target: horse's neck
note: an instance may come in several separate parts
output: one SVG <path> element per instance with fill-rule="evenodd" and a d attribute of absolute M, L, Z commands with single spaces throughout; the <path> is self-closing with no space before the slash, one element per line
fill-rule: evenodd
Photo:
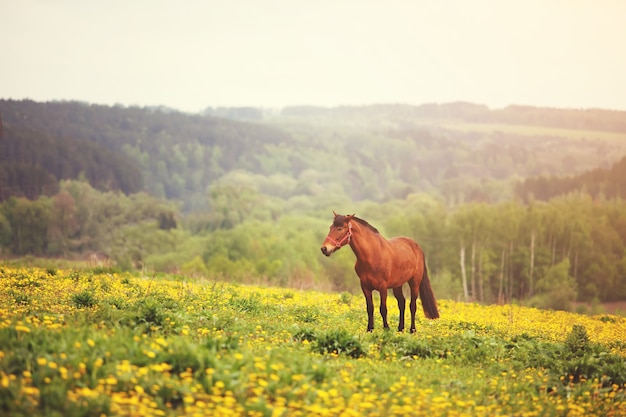
<path fill-rule="evenodd" d="M 350 245 L 355 255 L 359 261 L 366 261 L 369 259 L 376 259 L 380 254 L 381 246 L 383 246 L 385 241 L 383 236 L 370 230 L 366 226 L 359 225 L 357 228 L 353 227 L 353 233 Z"/>

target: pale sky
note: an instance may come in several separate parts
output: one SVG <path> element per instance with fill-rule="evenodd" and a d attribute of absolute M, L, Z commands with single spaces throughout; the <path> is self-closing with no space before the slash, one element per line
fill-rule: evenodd
<path fill-rule="evenodd" d="M 289 105 L 316 105 L 329 106 L 386 103 L 422 104 L 467 101 L 499 108 L 512 104 L 574 108 L 602 108 L 626 110 L 626 0 L 377 0 L 204 0 L 0 0 L 0 99 L 75 100 L 108 105 L 164 105 L 192 113 L 216 106 L 252 106 L 278 108 Z"/>

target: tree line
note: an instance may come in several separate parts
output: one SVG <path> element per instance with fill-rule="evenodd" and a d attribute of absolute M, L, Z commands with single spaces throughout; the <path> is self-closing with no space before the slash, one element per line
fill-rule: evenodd
<path fill-rule="evenodd" d="M 210 194 L 213 210 L 202 214 L 183 215 L 178 207 L 144 194 L 129 196 L 119 193 L 98 191 L 85 182 L 63 180 L 57 194 L 32 200 L 14 197 L 0 204 L 0 245 L 5 256 L 30 254 L 83 259 L 94 253 L 104 254 L 119 268 L 146 268 L 150 270 L 216 277 L 232 281 L 358 292 L 358 281 L 353 270 L 354 257 L 347 247 L 331 260 L 320 255 L 319 248 L 332 219 L 332 210 L 355 213 L 376 227 L 387 237 L 405 235 L 417 240 L 424 248 L 437 297 L 489 303 L 519 301 L 540 307 L 569 309 L 574 301 L 608 301 L 626 299 L 626 202 L 621 199 L 594 199 L 584 193 L 574 193 L 545 202 L 537 201 L 527 204 L 510 201 L 495 204 L 470 203 L 449 207 L 442 200 L 423 193 L 381 203 L 363 201 L 356 204 L 347 198 L 333 198 L 320 201 L 312 198 L 281 199 L 263 194 L 252 188 L 243 189 L 225 185 Z"/>

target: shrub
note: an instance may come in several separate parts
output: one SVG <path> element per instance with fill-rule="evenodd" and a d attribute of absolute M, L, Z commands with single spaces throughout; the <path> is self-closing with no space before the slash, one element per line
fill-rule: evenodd
<path fill-rule="evenodd" d="M 341 329 L 335 329 L 322 334 L 317 338 L 317 343 L 315 347 L 316 351 L 323 354 L 331 353 L 340 354 L 344 354 L 354 358 L 357 358 L 365 355 L 365 352 L 359 340 L 345 330 Z"/>
<path fill-rule="evenodd" d="M 165 319 L 165 315 L 162 307 L 158 300 L 152 297 L 148 297 L 143 300 L 139 303 L 139 309 L 137 317 L 137 322 L 144 323 L 150 325 L 155 325 L 159 326 L 163 325 Z"/>
<path fill-rule="evenodd" d="M 72 295 L 71 300 L 77 308 L 89 308 L 97 305 L 97 299 L 95 295 L 91 291 L 87 290 L 83 290 L 82 292 L 76 293 Z"/>
<path fill-rule="evenodd" d="M 294 340 L 300 342 L 305 341 L 305 340 L 309 342 L 315 341 L 317 337 L 316 336 L 315 331 L 309 328 L 303 328 L 296 330 L 292 335 Z"/>
<path fill-rule="evenodd" d="M 575 324 L 565 340 L 565 345 L 566 349 L 572 356 L 579 357 L 590 351 L 590 341 L 586 330 L 584 326 Z"/>

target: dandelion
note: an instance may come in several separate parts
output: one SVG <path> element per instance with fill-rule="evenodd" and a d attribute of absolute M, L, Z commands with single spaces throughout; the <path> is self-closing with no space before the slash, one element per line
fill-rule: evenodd
<path fill-rule="evenodd" d="M 0 374 L 0 390 L 20 386 L 19 401 L 37 403 L 39 392 L 29 388 L 35 383 L 67 386 L 67 398 L 70 404 L 91 404 L 90 398 L 110 397 L 110 413 L 121 416 L 178 414 L 239 416 L 248 415 L 451 415 L 557 415 L 568 411 L 573 415 L 623 415 L 626 389 L 622 381 L 612 386 L 611 377 L 581 378 L 564 371 L 562 383 L 556 371 L 509 359 L 516 347 L 489 355 L 489 344 L 515 345 L 520 334 L 523 342 L 562 343 L 574 324 L 586 326 L 592 343 L 600 343 L 613 353 L 625 356 L 626 319 L 605 320 L 562 312 L 549 312 L 517 306 L 485 306 L 441 300 L 441 320 L 418 322 L 418 336 L 383 332 L 377 328 L 373 334 L 364 334 L 361 325 L 362 306 L 328 301 L 331 294 L 225 284 L 188 283 L 189 290 L 181 294 L 179 281 L 137 279 L 129 275 L 107 275 L 107 297 L 119 297 L 127 307 L 136 304 L 145 293 L 185 303 L 173 314 L 186 324 L 179 333 L 173 332 L 174 321 L 165 317 L 166 326 L 153 326 L 152 330 L 128 336 L 144 360 L 120 357 L 109 340 L 119 337 L 122 328 L 103 321 L 87 329 L 91 339 L 68 338 L 65 345 L 73 347 L 71 354 L 45 349 L 35 350 L 34 368 L 17 374 Z M 66 272 L 40 280 L 38 271 L 22 269 L 19 277 L 28 276 L 34 291 L 30 306 L 38 305 L 38 316 L 17 308 L 13 297 L 5 303 L 6 288 L 12 288 L 11 267 L 0 270 L 9 285 L 0 287 L 0 328 L 23 334 L 16 326 L 47 331 L 62 323 L 61 336 L 67 326 L 62 314 L 80 314 L 88 318 L 94 311 L 76 313 L 68 303 L 59 302 L 57 294 L 70 292 L 101 282 L 99 274 L 72 277 Z M 298 308 L 301 316 L 303 306 L 319 313 L 311 328 L 318 332 L 340 326 L 363 340 L 368 355 L 353 361 L 342 354 L 324 355 L 310 353 L 317 341 L 314 337 L 295 343 L 292 334 L 296 326 L 306 326 L 292 313 Z M 476 363 L 463 361 L 465 353 L 445 341 L 466 335 L 477 342 L 476 354 L 484 355 L 484 368 L 470 372 Z M 256 316 L 235 311 L 228 300 L 253 298 L 269 309 Z M 17 353 L 5 348 L 0 354 L 1 362 L 11 363 Z M 79 350 L 84 346 L 95 348 L 97 343 L 106 353 L 96 359 L 92 352 Z M 102 376 L 104 363 L 116 364 L 115 373 Z M 428 358 L 409 348 L 416 346 L 430 349 Z M 190 345 L 189 351 L 176 347 L 182 338 Z M 389 317 L 397 316 L 397 308 L 391 303 Z M 204 372 L 199 378 L 196 366 L 203 365 Z M 128 291 L 130 284 L 139 291 Z M 25 403 L 16 406 L 32 407 Z"/>
<path fill-rule="evenodd" d="M 26 333 L 30 333 L 30 328 L 26 326 L 19 324 L 15 326 L 15 330 L 18 332 Z"/>

